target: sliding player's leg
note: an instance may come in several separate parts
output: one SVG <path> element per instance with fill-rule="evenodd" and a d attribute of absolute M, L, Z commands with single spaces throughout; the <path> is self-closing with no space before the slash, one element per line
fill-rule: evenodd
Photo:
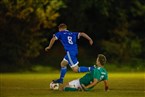
<path fill-rule="evenodd" d="M 66 85 L 64 86 L 63 90 L 66 91 L 80 91 L 81 90 L 81 86 L 79 80 L 80 79 L 76 79 L 76 80 L 71 81 Z"/>

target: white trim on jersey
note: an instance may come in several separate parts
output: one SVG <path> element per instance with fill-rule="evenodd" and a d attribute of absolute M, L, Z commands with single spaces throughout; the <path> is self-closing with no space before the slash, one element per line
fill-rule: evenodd
<path fill-rule="evenodd" d="M 54 36 L 56 39 L 57 41 L 58 39 L 58 37 L 54 35 Z"/>
<path fill-rule="evenodd" d="M 78 35 L 78 39 L 80 39 L 80 32 Z"/>

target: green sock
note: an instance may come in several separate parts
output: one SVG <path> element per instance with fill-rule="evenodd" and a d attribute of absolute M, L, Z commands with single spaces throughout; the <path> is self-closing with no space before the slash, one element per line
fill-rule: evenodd
<path fill-rule="evenodd" d="M 69 87 L 65 87 L 64 90 L 65 91 L 78 91 L 78 89 Z"/>

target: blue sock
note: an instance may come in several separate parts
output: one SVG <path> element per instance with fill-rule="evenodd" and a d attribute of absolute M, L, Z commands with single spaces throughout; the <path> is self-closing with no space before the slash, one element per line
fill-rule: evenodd
<path fill-rule="evenodd" d="M 60 73 L 60 79 L 63 79 L 67 71 L 67 67 L 62 67 Z"/>
<path fill-rule="evenodd" d="M 91 70 L 89 68 L 91 67 L 88 67 L 80 66 L 78 70 L 78 72 L 87 72 Z"/>

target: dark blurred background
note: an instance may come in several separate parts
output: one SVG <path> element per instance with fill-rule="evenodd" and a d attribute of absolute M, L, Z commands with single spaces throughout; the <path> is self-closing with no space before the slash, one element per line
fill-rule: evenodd
<path fill-rule="evenodd" d="M 46 67 L 56 69 L 60 68 L 60 62 L 63 58 L 65 54 L 63 47 L 59 41 L 56 42 L 53 47 L 49 52 L 45 52 L 44 49 L 49 43 L 54 33 L 58 32 L 57 27 L 60 23 L 67 23 L 69 31 L 82 31 L 88 34 L 94 41 L 93 47 L 89 45 L 88 41 L 82 38 L 78 40 L 79 50 L 78 60 L 80 61 L 80 65 L 89 66 L 94 64 L 98 53 L 102 53 L 107 57 L 108 61 L 108 65 L 115 66 L 119 68 L 127 66 L 139 70 L 144 69 L 145 61 L 145 0 L 1 0 L 0 3 L 0 72 L 9 72 L 32 71 L 36 71 L 32 68 L 36 66 Z"/>

